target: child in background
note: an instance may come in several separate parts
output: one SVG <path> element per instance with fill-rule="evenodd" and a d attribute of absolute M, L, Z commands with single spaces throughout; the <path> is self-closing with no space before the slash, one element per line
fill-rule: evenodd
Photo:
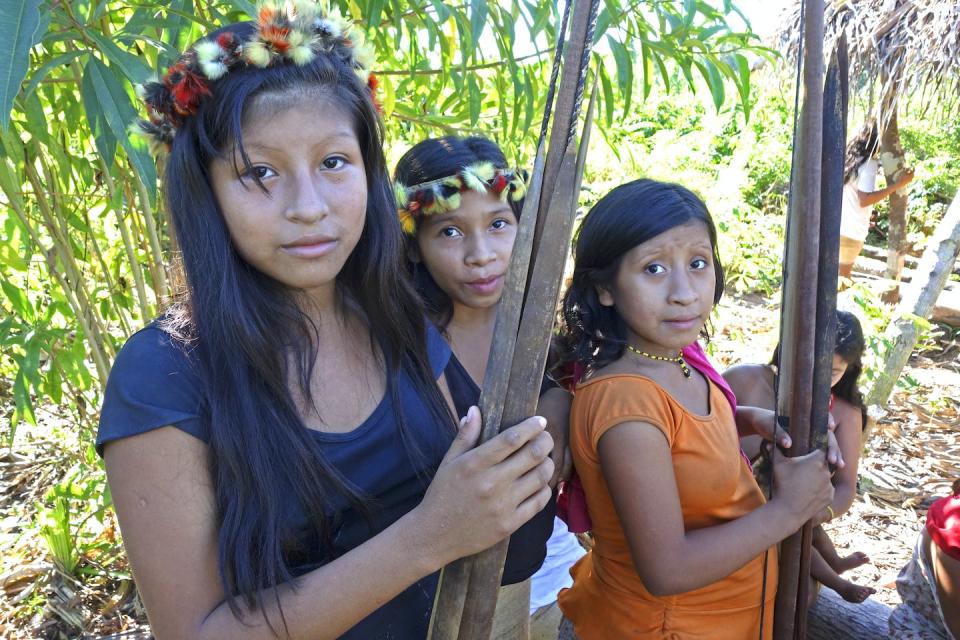
<path fill-rule="evenodd" d="M 846 601 L 860 604 L 876 590 L 846 580 L 839 575 L 870 561 L 866 554 L 858 551 L 841 558 L 829 537 L 820 525 L 846 512 L 855 498 L 859 459 L 862 446 L 862 434 L 866 426 L 866 408 L 858 384 L 865 344 L 861 326 L 855 315 L 845 311 L 837 311 L 837 334 L 833 359 L 831 385 L 831 413 L 837 425 L 835 431 L 844 463 L 833 475 L 834 497 L 830 505 L 816 516 L 813 540 L 814 549 L 811 559 L 811 578 L 837 591 Z M 740 401 L 761 407 L 775 408 L 775 379 L 779 345 L 769 365 L 745 364 L 732 367 L 723 374 Z M 743 448 L 751 458 L 759 451 L 760 439 L 755 437 L 743 440 Z M 817 590 L 812 590 L 810 595 L 815 596 Z"/>
<path fill-rule="evenodd" d="M 187 290 L 165 315 L 131 337 L 118 355 L 107 384 L 97 440 L 137 585 L 156 638 L 264 640 L 278 637 L 419 640 L 426 636 L 440 567 L 489 547 L 541 511 L 550 499 L 551 441 L 541 418 L 527 420 L 477 448 L 479 412 L 473 407 L 457 429 L 445 380 L 450 348 L 429 324 L 402 263 L 403 242 L 382 148 L 382 127 L 368 82 L 370 55 L 353 23 L 312 0 L 299 0 L 286 8 L 263 5 L 257 23 L 230 24 L 191 47 L 159 82 L 148 83 L 143 93 L 150 115 L 140 126 L 169 154 L 164 175 L 166 198 L 180 247 Z"/>
<path fill-rule="evenodd" d="M 464 408 L 477 403 L 486 371 L 496 317 L 525 194 L 524 175 L 508 166 L 501 148 L 486 138 L 448 136 L 419 142 L 400 159 L 394 172 L 401 220 L 407 233 L 407 254 L 418 290 L 427 303 L 431 318 L 440 329 L 452 348 L 447 382 L 455 402 Z M 573 534 L 556 528 L 553 501 L 511 537 L 491 638 L 515 640 L 533 636 L 556 638 L 559 616 L 530 615 L 532 601 L 554 600 L 559 587 L 550 577 L 558 572 L 565 574 L 576 557 L 571 558 L 570 547 L 580 548 Z M 570 398 L 568 393 L 545 380 L 538 410 L 547 419 L 549 432 L 556 438 L 553 455 L 556 466 L 555 484 L 563 469 Z M 544 594 L 544 587 L 554 587 L 551 594 Z"/>
<path fill-rule="evenodd" d="M 912 169 L 905 170 L 896 182 L 882 189 L 876 190 L 876 179 L 880 167 L 877 158 L 879 154 L 879 134 L 876 122 L 870 119 L 863 126 L 861 130 L 846 147 L 839 257 L 839 275 L 847 278 L 851 276 L 854 263 L 859 255 L 869 232 L 873 207 L 910 183 L 915 175 Z"/>
<path fill-rule="evenodd" d="M 823 452 L 788 459 L 776 451 L 776 497 L 766 502 L 739 450 L 738 434 L 730 404 L 716 385 L 689 367 L 679 353 L 698 338 L 723 290 L 723 273 L 716 251 L 715 227 L 704 204 L 685 187 L 640 179 L 618 187 L 598 202 L 586 217 L 577 236 L 573 279 L 563 301 L 563 338 L 587 375 L 577 386 L 571 411 L 571 453 L 586 494 L 595 547 L 571 569 L 575 584 L 560 594 L 560 607 L 582 640 L 689 638 L 741 639 L 772 636 L 772 613 L 777 581 L 777 544 L 828 505 L 833 492 Z"/>
<path fill-rule="evenodd" d="M 932 504 L 928 511 L 926 524 L 917 539 L 912 556 L 897 578 L 897 590 L 902 602 L 893 611 L 888 621 L 890 637 L 899 639 L 954 640 L 960 637 L 960 478 L 952 484 L 952 495 L 941 498 Z"/>

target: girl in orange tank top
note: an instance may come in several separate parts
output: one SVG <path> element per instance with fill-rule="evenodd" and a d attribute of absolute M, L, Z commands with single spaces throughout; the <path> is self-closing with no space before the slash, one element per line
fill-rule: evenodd
<path fill-rule="evenodd" d="M 560 594 L 560 606 L 581 639 L 686 639 L 737 640 L 771 636 L 773 600 L 776 590 L 776 544 L 829 504 L 833 492 L 824 453 L 789 459 L 777 454 L 774 498 L 767 503 L 740 454 L 739 437 L 751 431 L 771 435 L 772 420 L 736 422 L 730 405 L 716 386 L 686 364 L 679 351 L 697 340 L 723 291 L 723 272 L 716 249 L 716 229 L 703 201 L 680 185 L 638 180 L 616 188 L 596 204 L 585 219 L 576 240 L 574 277 L 563 301 L 563 336 L 569 355 L 587 374 L 577 387 L 570 415 L 570 447 L 585 492 L 596 546 L 571 571 L 575 584 Z"/>

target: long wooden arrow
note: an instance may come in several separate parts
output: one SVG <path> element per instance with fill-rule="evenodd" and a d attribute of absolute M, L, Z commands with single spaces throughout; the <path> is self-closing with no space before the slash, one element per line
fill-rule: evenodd
<path fill-rule="evenodd" d="M 826 443 L 831 367 L 836 335 L 836 296 L 847 104 L 848 100 L 846 38 L 838 39 L 824 85 L 823 60 L 823 10 L 818 3 L 805 0 L 802 43 L 804 100 L 796 133 L 788 219 L 781 322 L 780 360 L 778 364 L 777 397 L 778 421 L 790 431 L 793 443 L 790 455 L 803 455 L 815 448 L 824 448 Z M 780 574 L 774 621 L 775 640 L 799 640 L 805 638 L 808 597 L 812 523 L 808 523 L 780 545 Z"/>
<path fill-rule="evenodd" d="M 570 19 L 569 46 L 562 52 L 563 24 L 558 32 L 557 56 L 563 55 L 563 69 L 556 92 L 556 108 L 547 151 L 544 142 L 553 90 L 548 96 L 541 139 L 497 315 L 492 346 L 479 405 L 484 422 L 481 443 L 497 435 L 502 424 L 515 424 L 535 412 L 549 345 L 562 275 L 574 224 L 577 162 L 576 133 L 600 0 L 576 0 Z M 487 640 L 490 635 L 507 546 L 506 540 L 492 548 L 445 568 L 441 575 L 430 629 L 430 640 Z"/>

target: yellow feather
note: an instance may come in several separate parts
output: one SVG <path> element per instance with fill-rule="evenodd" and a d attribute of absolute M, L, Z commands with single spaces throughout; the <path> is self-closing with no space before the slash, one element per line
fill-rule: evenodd
<path fill-rule="evenodd" d="M 262 68 L 269 66 L 271 60 L 271 56 L 270 52 L 262 42 L 254 40 L 247 43 L 243 48 L 243 57 L 252 65 Z"/>
<path fill-rule="evenodd" d="M 300 66 L 306 65 L 312 61 L 316 55 L 310 45 L 306 44 L 289 49 L 287 56 L 295 63 Z"/>
<path fill-rule="evenodd" d="M 473 173 L 481 180 L 485 182 L 489 182 L 494 177 L 496 170 L 492 162 L 481 162 L 470 167 Z"/>
<path fill-rule="evenodd" d="M 416 222 L 412 214 L 405 209 L 401 209 L 397 212 L 399 213 L 399 218 L 402 229 L 407 235 L 414 235 L 416 230 Z"/>
<path fill-rule="evenodd" d="M 474 173 L 475 167 L 471 166 L 463 169 L 461 173 L 464 185 L 467 188 L 480 193 L 486 193 L 486 183 L 482 180 Z"/>

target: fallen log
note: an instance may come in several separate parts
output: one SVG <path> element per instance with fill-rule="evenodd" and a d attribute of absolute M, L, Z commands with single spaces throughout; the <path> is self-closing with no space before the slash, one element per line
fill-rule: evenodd
<path fill-rule="evenodd" d="M 808 615 L 807 640 L 835 640 L 841 638 L 845 640 L 885 640 L 889 637 L 887 622 L 892 609 L 870 597 L 860 605 L 847 602 L 831 589 L 823 587 L 816 601 L 809 610 Z"/>
<path fill-rule="evenodd" d="M 960 282 L 954 281 L 948 281 L 935 302 L 929 317 L 931 321 L 948 325 L 953 327 L 960 328 Z M 874 265 L 869 265 L 865 268 L 861 268 L 862 260 L 858 260 L 854 267 L 855 271 L 862 276 L 866 276 L 871 283 L 876 283 L 875 288 L 885 292 L 894 289 L 896 284 L 893 280 L 885 279 L 879 275 L 886 267 L 875 260 L 870 260 Z M 913 278 L 903 277 L 900 282 L 912 282 Z M 873 268 L 875 264 L 880 266 Z"/>
<path fill-rule="evenodd" d="M 885 332 L 884 343 L 889 344 L 885 354 L 883 370 L 875 380 L 867 395 L 867 405 L 874 413 L 881 413 L 903 368 L 906 364 L 917 341 L 919 333 L 915 318 L 929 318 L 936 301 L 944 287 L 953 265 L 960 253 L 960 194 L 954 200 L 930 240 L 917 269 L 918 278 L 906 292 Z"/>
<path fill-rule="evenodd" d="M 886 249 L 870 245 L 864 244 L 861 250 L 861 256 L 885 262 L 886 258 Z M 915 269 L 919 262 L 919 257 L 908 254 L 904 257 L 906 267 L 910 269 Z M 960 277 L 960 260 L 952 268 L 952 272 Z"/>

